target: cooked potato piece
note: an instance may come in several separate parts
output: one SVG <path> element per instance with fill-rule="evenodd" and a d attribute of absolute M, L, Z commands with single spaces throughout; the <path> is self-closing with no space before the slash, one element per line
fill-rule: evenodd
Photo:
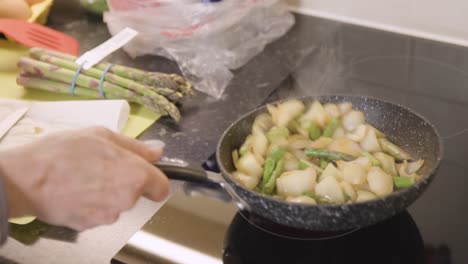
<path fill-rule="evenodd" d="M 352 161 L 351 162 L 351 163 L 355 163 L 360 165 L 367 169 L 369 169 L 372 165 L 371 160 L 370 162 L 369 158 L 365 157 L 360 157 Z"/>
<path fill-rule="evenodd" d="M 286 127 L 290 121 L 297 117 L 298 116 L 304 111 L 305 107 L 303 103 L 301 101 L 297 100 L 290 100 L 283 103 L 281 103 L 278 107 L 276 125 L 279 127 Z"/>
<path fill-rule="evenodd" d="M 342 174 L 343 180 L 351 184 L 355 185 L 364 184 L 366 181 L 367 173 L 367 169 L 363 166 L 357 163 L 339 161 L 341 162 L 337 162 L 339 170 L 343 173 Z"/>
<path fill-rule="evenodd" d="M 341 181 L 340 184 L 342 188 L 345 195 L 348 199 L 352 201 L 356 200 L 357 195 L 354 189 L 351 184 L 345 181 Z"/>
<path fill-rule="evenodd" d="M 267 114 L 268 113 L 264 113 L 262 114 L 261 114 L 255 118 L 252 128 L 252 132 L 259 130 L 264 133 L 272 128 L 274 124 L 272 119 L 271 115 Z"/>
<path fill-rule="evenodd" d="M 341 113 L 337 105 L 328 103 L 329 104 L 325 104 L 323 108 L 324 108 L 325 112 L 331 117 L 336 117 L 336 118 L 341 116 Z"/>
<path fill-rule="evenodd" d="M 406 160 L 402 162 L 404 163 L 398 164 L 396 166 L 400 177 L 410 177 L 419 176 L 415 173 L 423 166 L 424 162 L 424 161 L 420 159 L 420 160 L 413 162 L 409 162 L 409 164 Z"/>
<path fill-rule="evenodd" d="M 257 161 L 260 165 L 261 166 L 263 166 L 265 162 L 265 160 L 262 156 L 256 155 L 258 154 L 253 153 L 254 156 Z"/>
<path fill-rule="evenodd" d="M 295 129 L 299 135 L 301 135 L 305 137 L 309 137 L 309 131 L 300 126 L 300 124 L 296 124 Z"/>
<path fill-rule="evenodd" d="M 362 149 L 368 152 L 377 152 L 381 151 L 381 149 L 375 133 L 375 130 L 371 129 L 367 129 L 366 131 L 367 131 L 364 138 L 363 139 L 360 143 Z"/>
<path fill-rule="evenodd" d="M 284 156 L 285 163 L 284 164 L 284 169 L 285 171 L 289 171 L 298 170 L 298 165 L 299 161 L 296 159 L 294 155 L 288 152 L 286 152 Z"/>
<path fill-rule="evenodd" d="M 351 112 L 352 107 L 352 103 L 348 102 L 342 102 L 344 103 L 339 103 L 338 106 L 339 109 L 342 115 L 343 115 L 349 112 L 350 110 Z"/>
<path fill-rule="evenodd" d="M 232 173 L 232 177 L 243 186 L 248 189 L 252 190 L 256 187 L 260 180 L 260 178 L 259 177 L 255 177 L 249 176 L 245 174 L 238 171 Z"/>
<path fill-rule="evenodd" d="M 358 157 L 360 154 L 362 150 L 358 143 L 355 142 L 347 138 L 342 138 L 334 140 L 327 146 L 329 150 L 346 154 L 356 157 Z"/>
<path fill-rule="evenodd" d="M 326 137 L 320 137 L 320 138 L 312 142 L 313 143 L 309 146 L 312 148 L 322 149 L 327 147 L 332 141 L 333 143 L 333 139 Z"/>
<path fill-rule="evenodd" d="M 312 145 L 312 141 L 308 138 L 302 135 L 298 134 L 294 135 L 293 135 L 288 138 L 288 147 L 292 149 L 301 149 L 310 148 Z"/>
<path fill-rule="evenodd" d="M 237 168 L 237 166 L 239 158 L 239 154 L 237 150 L 234 150 L 232 153 L 232 157 L 234 166 Z"/>
<path fill-rule="evenodd" d="M 265 157 L 268 147 L 268 140 L 264 133 L 260 131 L 257 131 L 253 133 L 252 142 L 252 150 L 254 154 L 261 157 Z"/>
<path fill-rule="evenodd" d="M 251 151 L 252 145 L 252 135 L 248 135 L 239 149 L 239 153 L 241 156 L 247 152 Z"/>
<path fill-rule="evenodd" d="M 340 171 L 332 164 L 334 163 L 329 163 L 325 169 L 322 173 L 319 178 L 319 182 L 320 182 L 327 177 L 333 177 L 337 179 L 342 179 L 342 175 Z"/>
<path fill-rule="evenodd" d="M 288 140 L 285 138 L 280 138 L 272 142 L 271 142 L 269 146 L 267 151 L 267 155 L 271 153 L 273 151 L 279 147 L 283 148 L 287 148 L 288 146 Z"/>
<path fill-rule="evenodd" d="M 286 201 L 295 203 L 310 204 L 314 205 L 317 204 L 315 200 L 312 198 L 308 196 L 302 195 L 303 196 L 292 197 L 288 197 L 287 196 Z"/>
<path fill-rule="evenodd" d="M 418 161 L 410 162 L 408 162 L 407 169 L 406 169 L 408 173 L 416 173 L 424 164 L 424 160 L 420 159 Z"/>
<path fill-rule="evenodd" d="M 370 190 L 374 193 L 379 196 L 384 196 L 389 194 L 393 192 L 393 178 L 380 168 L 378 167 L 372 167 L 369 171 L 367 177 L 367 182 L 368 180 Z"/>
<path fill-rule="evenodd" d="M 374 153 L 373 155 L 376 159 L 380 161 L 382 169 L 388 174 L 392 176 L 396 176 L 397 174 L 397 172 L 395 164 L 395 160 L 393 157 L 382 152 L 376 152 L 378 153 Z"/>
<path fill-rule="evenodd" d="M 345 131 L 341 126 L 337 128 L 336 128 L 335 132 L 334 132 L 332 137 L 333 139 L 337 139 L 345 137 Z"/>
<path fill-rule="evenodd" d="M 348 131 L 352 131 L 358 127 L 360 125 L 365 123 L 365 117 L 363 112 L 354 110 L 351 110 L 351 111 L 344 115 L 343 117 L 342 124 L 344 128 Z"/>
<path fill-rule="evenodd" d="M 385 136 L 386 135 L 379 130 L 374 127 L 374 126 L 367 124 L 367 127 L 374 130 L 375 134 L 376 134 L 377 138 L 384 138 Z"/>
<path fill-rule="evenodd" d="M 377 196 L 371 192 L 362 190 L 358 190 L 356 193 L 357 195 L 356 202 L 363 202 L 375 199 L 377 198 Z"/>
<path fill-rule="evenodd" d="M 277 179 L 276 183 L 277 193 L 282 196 L 299 196 L 306 192 L 310 191 L 314 191 L 316 183 L 316 171 L 312 168 L 308 168 L 304 170 L 286 171 Z"/>
<path fill-rule="evenodd" d="M 296 159 L 299 160 L 307 160 L 308 158 L 303 150 L 290 150 L 291 154 L 293 154 Z"/>
<path fill-rule="evenodd" d="M 257 159 L 253 153 L 249 152 L 247 152 L 238 160 L 237 167 L 238 170 L 243 173 L 256 178 L 260 178 L 261 177 L 263 173 L 263 169 L 260 162 Z"/>
<path fill-rule="evenodd" d="M 322 128 L 325 128 L 328 123 L 330 118 L 328 114 L 324 109 L 321 103 L 317 101 L 314 101 L 308 111 L 304 114 L 302 118 L 304 119 L 313 121 L 316 124 Z"/>
<path fill-rule="evenodd" d="M 346 200 L 345 199 L 343 192 L 340 185 L 337 180 L 333 177 L 326 177 L 320 182 L 316 185 L 315 189 L 315 193 L 318 195 L 323 197 L 324 199 L 334 203 L 342 203 Z"/>
<path fill-rule="evenodd" d="M 367 126 L 363 124 L 359 125 L 358 125 L 355 130 L 351 133 L 349 133 L 345 136 L 348 136 L 346 137 L 356 142 L 360 142 L 365 138 L 367 130 Z"/>

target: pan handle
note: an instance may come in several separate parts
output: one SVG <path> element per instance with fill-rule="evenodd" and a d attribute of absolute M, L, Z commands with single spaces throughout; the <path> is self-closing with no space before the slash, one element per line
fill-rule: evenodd
<path fill-rule="evenodd" d="M 210 178 L 205 170 L 199 165 L 192 164 L 183 160 L 163 157 L 159 162 L 153 164 L 160 169 L 172 180 L 180 180 L 189 183 L 186 187 L 186 192 L 192 192 L 192 191 L 206 194 L 209 196 L 214 197 L 227 202 L 234 200 L 238 208 L 242 210 L 250 210 L 250 208 L 235 192 L 235 191 L 228 187 L 223 183 Z"/>
<path fill-rule="evenodd" d="M 158 161 L 153 164 L 166 174 L 168 178 L 174 180 L 178 180 L 193 183 L 202 184 L 213 183 L 213 181 L 209 179 L 206 171 L 199 165 L 193 164 L 181 159 L 170 158 L 166 157 L 163 157 Z M 165 144 L 159 140 L 145 140 L 147 141 L 142 141 L 145 145 L 151 148 L 163 148 Z"/>
<path fill-rule="evenodd" d="M 213 183 L 213 180 L 209 179 L 207 173 L 200 165 L 192 164 L 186 161 L 178 159 L 163 157 L 161 160 L 153 164 L 156 166 L 167 175 L 169 179 L 183 181 L 193 183 L 202 184 L 206 184 Z"/>

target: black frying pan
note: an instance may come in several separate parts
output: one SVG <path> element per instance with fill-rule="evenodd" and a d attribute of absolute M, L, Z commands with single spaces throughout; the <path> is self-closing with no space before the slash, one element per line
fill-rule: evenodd
<path fill-rule="evenodd" d="M 323 103 L 335 103 L 347 101 L 353 103 L 353 108 L 364 112 L 368 123 L 374 126 L 381 131 L 392 141 L 401 147 L 414 157 L 425 159 L 424 165 L 420 172 L 422 179 L 412 186 L 395 192 L 385 197 L 370 201 L 350 204 L 334 205 L 311 205 L 292 203 L 280 200 L 246 189 L 232 179 L 230 173 L 235 171 L 232 159 L 232 151 L 240 146 L 251 131 L 252 124 L 257 115 L 266 111 L 265 105 L 243 116 L 229 127 L 222 136 L 217 147 L 216 156 L 224 181 L 222 185 L 243 208 L 276 223 L 291 227 L 309 230 L 332 231 L 348 230 L 353 228 L 367 226 L 384 220 L 402 211 L 416 200 L 423 192 L 436 174 L 443 154 L 443 148 L 439 134 L 434 126 L 425 118 L 411 110 L 400 105 L 369 97 L 355 96 L 317 96 L 300 99 L 305 103 L 309 103 L 314 100 L 318 100 Z M 202 183 L 213 183 L 213 180 L 209 179 L 205 171 L 188 166 L 184 163 L 163 162 L 158 165 L 167 174 L 169 178 Z"/>

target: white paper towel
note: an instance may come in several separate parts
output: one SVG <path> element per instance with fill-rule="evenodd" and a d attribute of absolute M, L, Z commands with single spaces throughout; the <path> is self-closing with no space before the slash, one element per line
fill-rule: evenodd
<path fill-rule="evenodd" d="M 128 103 L 124 100 L 104 100 L 82 101 L 35 102 L 30 102 L 6 99 L 0 99 L 0 120 L 9 113 L 21 107 L 27 106 L 29 109 L 25 116 L 15 125 L 12 127 L 0 142 L 0 149 L 8 148 L 27 143 L 52 133 L 66 130 L 83 128 L 93 126 L 103 126 L 115 132 L 121 132 L 125 126 L 129 116 L 130 108 Z"/>

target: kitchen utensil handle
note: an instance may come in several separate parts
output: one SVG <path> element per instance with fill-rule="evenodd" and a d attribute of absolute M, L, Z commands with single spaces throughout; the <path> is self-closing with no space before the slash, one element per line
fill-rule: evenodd
<path fill-rule="evenodd" d="M 163 158 L 154 164 L 167 175 L 169 179 L 175 180 L 179 180 L 187 182 L 204 184 L 205 183 L 212 183 L 203 167 L 199 165 L 190 163 L 186 161 L 178 159 Z"/>

